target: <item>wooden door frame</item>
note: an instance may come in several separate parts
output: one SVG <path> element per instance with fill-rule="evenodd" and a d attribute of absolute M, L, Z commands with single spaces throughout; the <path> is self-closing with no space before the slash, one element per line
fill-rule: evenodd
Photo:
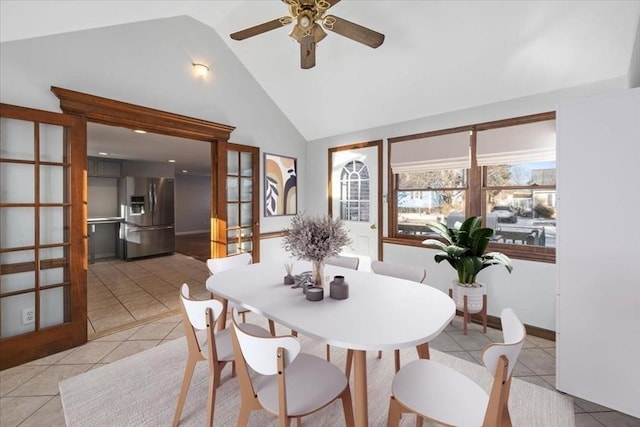
<path fill-rule="evenodd" d="M 378 201 L 377 214 L 378 218 L 377 231 L 377 247 L 378 259 L 382 260 L 383 253 L 382 242 L 382 228 L 381 223 L 383 220 L 382 211 L 383 213 L 382 192 L 383 182 L 382 165 L 383 155 L 382 140 L 375 140 L 377 141 L 364 142 L 329 148 L 328 151 L 328 213 L 331 218 L 333 214 L 332 200 L 333 196 L 332 180 L 333 170 L 333 154 L 337 152 L 363 148 L 377 147 L 377 155 L 378 169 L 376 178 L 378 181 L 378 190 L 377 195 Z"/>
<path fill-rule="evenodd" d="M 148 132 L 195 140 L 205 141 L 211 143 L 211 203 L 210 207 L 211 217 L 210 225 L 211 237 L 211 257 L 216 258 L 226 255 L 226 231 L 222 232 L 223 228 L 226 224 L 226 179 L 220 179 L 220 170 L 226 172 L 226 151 L 231 132 L 235 127 L 132 104 L 66 89 L 52 86 L 51 90 L 60 100 L 60 108 L 64 113 L 83 117 L 88 122 L 93 122 L 113 126 L 144 130 Z"/>
<path fill-rule="evenodd" d="M 252 235 L 252 254 L 253 262 L 259 262 L 260 256 L 260 147 L 250 146 L 225 141 L 212 146 L 212 163 L 214 159 L 213 153 L 217 148 L 217 168 L 215 176 L 217 188 L 222 188 L 225 193 L 225 198 L 219 197 L 217 201 L 216 211 L 216 215 L 212 215 L 212 254 L 215 253 L 220 257 L 227 255 L 227 201 L 226 192 L 227 170 L 227 151 L 252 152 L 252 184 L 254 200 L 252 207 L 253 232 Z M 213 232 L 214 227 L 216 231 L 215 240 Z M 211 177 L 214 178 L 213 172 Z"/>
<path fill-rule="evenodd" d="M 69 296 L 63 308 L 63 323 L 43 328 L 39 326 L 39 310 L 38 289 L 35 289 L 36 331 L 6 338 L 0 340 L 0 370 L 8 368 L 80 345 L 87 341 L 87 291 L 86 287 L 87 275 L 86 190 L 86 170 L 75 165 L 82 160 L 86 163 L 86 121 L 80 117 L 5 104 L 0 104 L 0 116 L 13 119 L 65 127 L 67 145 L 62 164 L 69 169 L 65 176 L 66 201 L 62 205 L 69 205 L 69 214 L 64 216 L 64 228 L 69 234 L 67 241 L 62 243 L 66 254 L 64 258 L 44 261 L 39 259 L 37 236 L 34 240 L 34 262 L 0 266 L 2 274 L 61 267 L 68 263 L 68 267 L 63 280 L 68 283 Z M 42 202 L 36 202 L 35 208 L 42 206 Z M 40 159 L 34 159 L 37 165 Z M 37 211 L 34 219 L 38 220 Z M 7 202 L 8 207 L 14 204 Z"/>

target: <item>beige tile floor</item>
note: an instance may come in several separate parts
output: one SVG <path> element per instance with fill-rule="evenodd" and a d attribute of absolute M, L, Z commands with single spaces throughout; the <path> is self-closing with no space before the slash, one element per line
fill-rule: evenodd
<path fill-rule="evenodd" d="M 127 318 L 127 325 L 116 327 L 122 330 L 112 333 L 101 333 L 100 325 L 115 325 L 103 314 L 93 318 L 98 325 L 93 339 L 82 346 L 0 372 L 0 427 L 20 426 L 55 427 L 65 425 L 58 388 L 59 381 L 183 336 L 183 329 L 180 315 L 172 314 L 170 300 L 178 297 L 177 286 L 185 281 L 189 283 L 192 291 L 204 298 L 209 296 L 203 285 L 207 274 L 203 263 L 194 264 L 192 259 L 182 256 L 173 256 L 140 261 L 140 265 L 111 262 L 107 265 L 96 265 L 92 268 L 96 277 L 104 281 L 109 274 L 120 277 L 113 269 L 130 274 L 129 279 L 151 295 L 167 309 L 154 312 L 154 316 L 165 316 L 146 322 L 136 320 L 133 311 L 142 306 L 131 302 L 135 297 L 122 302 L 133 319 Z M 516 377 L 553 390 L 555 382 L 555 342 L 528 336 L 514 373 Z M 490 328 L 486 334 L 482 333 L 479 326 L 472 325 L 468 335 L 463 335 L 461 318 L 457 317 L 451 325 L 437 338 L 429 344 L 433 348 L 479 364 L 480 350 L 488 343 L 501 340 L 501 332 Z M 583 400 L 575 398 L 576 427 L 640 427 L 640 420 Z M 122 289 L 106 280 L 101 283 L 108 289 Z M 158 296 L 154 295 L 153 286 L 146 286 L 153 283 L 162 291 Z M 163 303 L 159 296 L 163 294 L 168 304 Z M 140 298 L 156 305 L 146 296 Z M 113 308 L 113 313 L 121 313 Z"/>
<path fill-rule="evenodd" d="M 119 260 L 99 261 L 89 266 L 87 285 L 88 311 L 88 329 L 89 339 L 109 333 L 114 330 L 136 325 L 142 321 L 148 321 L 179 311 L 178 289 L 184 282 L 192 286 L 198 284 L 194 291 L 196 297 L 207 297 L 208 293 L 204 287 L 204 282 L 209 274 L 205 263 L 178 253 L 173 255 L 126 262 Z"/>

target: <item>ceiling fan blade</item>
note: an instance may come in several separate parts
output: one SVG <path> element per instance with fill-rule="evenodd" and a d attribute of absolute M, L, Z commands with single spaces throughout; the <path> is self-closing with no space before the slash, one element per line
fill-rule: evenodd
<path fill-rule="evenodd" d="M 385 36 L 382 34 L 367 28 L 338 17 L 331 15 L 327 15 L 323 20 L 322 24 L 324 28 L 373 48 L 376 48 L 383 43 Z"/>
<path fill-rule="evenodd" d="M 242 40 L 267 32 L 281 27 L 289 24 L 294 20 L 289 16 L 284 16 L 279 18 L 236 32 L 231 34 L 230 37 L 235 40 Z"/>
<path fill-rule="evenodd" d="M 302 69 L 309 69 L 315 67 L 315 59 L 316 45 L 314 31 L 314 27 L 312 27 L 309 32 L 305 34 L 302 38 L 300 42 L 301 66 Z"/>

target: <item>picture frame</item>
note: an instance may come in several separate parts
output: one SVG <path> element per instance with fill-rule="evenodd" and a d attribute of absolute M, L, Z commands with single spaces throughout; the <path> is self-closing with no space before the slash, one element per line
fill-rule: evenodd
<path fill-rule="evenodd" d="M 270 153 L 264 153 L 263 159 L 264 169 L 264 217 L 294 215 L 297 213 L 297 158 Z"/>

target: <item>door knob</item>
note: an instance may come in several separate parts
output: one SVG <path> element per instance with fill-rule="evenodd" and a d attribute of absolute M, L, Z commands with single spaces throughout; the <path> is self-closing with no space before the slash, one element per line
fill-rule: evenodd
<path fill-rule="evenodd" d="M 373 231 L 374 230 L 377 228 L 376 224 L 371 224 L 370 227 Z"/>

